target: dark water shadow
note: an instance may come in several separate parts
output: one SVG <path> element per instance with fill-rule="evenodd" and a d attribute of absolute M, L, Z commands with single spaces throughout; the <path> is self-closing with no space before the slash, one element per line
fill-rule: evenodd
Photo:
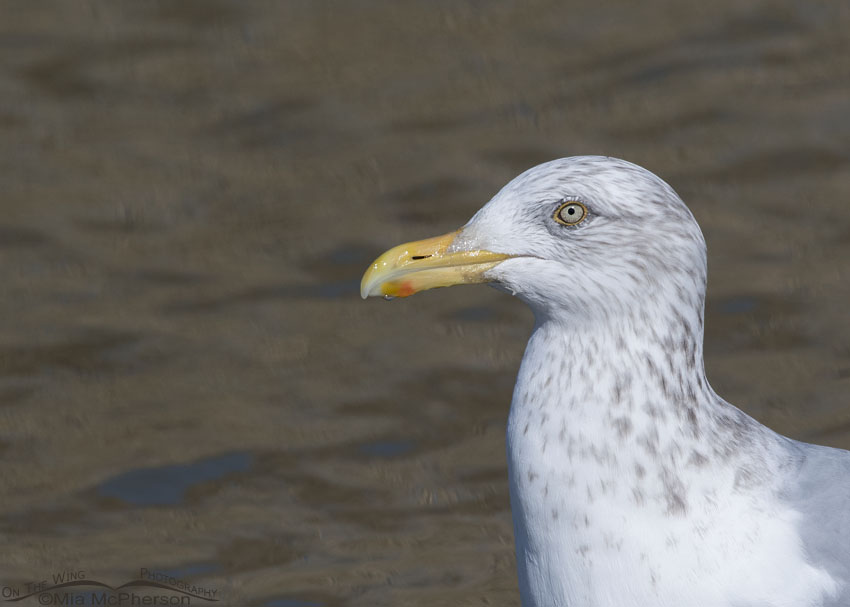
<path fill-rule="evenodd" d="M 49 238 L 39 231 L 33 229 L 18 226 L 0 225 L 0 249 L 27 248 L 37 247 L 52 242 Z"/>
<path fill-rule="evenodd" d="M 758 302 L 756 298 L 751 296 L 741 295 L 743 296 L 734 296 L 718 302 L 719 311 L 724 314 L 740 314 L 754 311 L 758 306 Z"/>
<path fill-rule="evenodd" d="M 151 568 L 156 572 L 165 574 L 165 575 L 179 579 L 185 579 L 204 575 L 213 574 L 221 569 L 221 565 L 217 563 L 196 563 L 182 566 L 175 568 Z"/>
<path fill-rule="evenodd" d="M 389 123 L 388 130 L 408 134 L 438 133 L 448 131 L 454 131 L 472 126 L 474 122 L 470 120 L 471 115 L 466 115 L 444 116 L 414 117 L 400 119 Z"/>
<path fill-rule="evenodd" d="M 146 16 L 155 20 L 172 23 L 179 26 L 194 28 L 201 27 L 208 27 L 241 20 L 244 13 L 239 3 L 223 2 L 216 0 L 190 0 L 177 3 L 156 3 L 150 4 L 142 3 L 134 8 L 139 12 L 139 16 Z"/>
<path fill-rule="evenodd" d="M 763 42 L 803 32 L 803 25 L 797 21 L 786 18 L 776 14 L 767 14 L 759 12 L 753 12 L 748 14 L 738 15 L 732 15 L 718 24 L 708 26 L 704 31 L 690 38 L 695 43 L 709 45 L 728 44 L 750 45 L 756 42 Z"/>
<path fill-rule="evenodd" d="M 80 373 L 104 372 L 133 367 L 147 358 L 143 348 L 141 336 L 125 331 L 99 329 L 86 331 L 75 339 L 53 344 L 39 345 L 0 346 L 0 376 L 26 376 L 35 375 L 50 369 L 60 369 Z"/>
<path fill-rule="evenodd" d="M 414 441 L 406 440 L 379 440 L 364 443 L 359 446 L 358 450 L 361 454 L 372 457 L 391 459 L 406 455 L 414 451 L 416 445 Z"/>
<path fill-rule="evenodd" d="M 368 266 L 381 252 L 378 248 L 357 242 L 341 243 L 332 249 L 315 256 L 299 261 L 300 265 L 316 278 L 317 282 L 297 284 L 276 284 L 258 285 L 225 294 L 174 300 L 161 306 L 160 311 L 171 314 L 212 313 L 234 306 L 295 299 L 299 300 L 349 298 L 359 298 L 361 276 Z"/>
<path fill-rule="evenodd" d="M 186 492 L 196 486 L 220 479 L 231 474 L 248 471 L 252 466 L 254 458 L 252 454 L 245 452 L 237 452 L 211 457 L 187 464 L 179 464 L 137 469 L 123 473 L 104 482 L 97 487 L 97 494 L 102 497 L 114 499 L 131 506 L 162 506 L 177 505 L 183 502 Z"/>
<path fill-rule="evenodd" d="M 471 306 L 455 310 L 450 314 L 450 318 L 457 321 L 466 322 L 489 322 L 497 318 L 498 311 L 489 306 Z"/>
<path fill-rule="evenodd" d="M 806 314 L 802 303 L 787 296 L 768 294 L 740 294 L 722 298 L 709 297 L 706 302 L 706 350 L 718 353 L 737 352 L 751 350 L 782 350 L 811 345 L 812 337 L 807 334 L 800 321 Z"/>
<path fill-rule="evenodd" d="M 671 136 L 681 137 L 684 131 L 691 129 L 710 129 L 722 124 L 728 124 L 742 118 L 730 111 L 710 107 L 706 108 L 689 108 L 679 113 L 669 112 L 654 118 L 646 118 L 641 121 L 636 121 L 625 124 L 618 124 L 610 128 L 609 132 L 621 139 L 641 141 L 647 138 Z"/>
<path fill-rule="evenodd" d="M 398 429 L 398 435 L 385 434 L 368 442 L 327 447 L 308 456 L 313 461 L 322 461 L 349 460 L 352 452 L 373 460 L 375 465 L 384 465 L 377 460 L 385 460 L 387 465 L 405 458 L 428 461 L 450 447 L 455 447 L 492 428 L 504 429 L 513 387 L 514 374 L 495 370 L 445 368 L 419 374 L 393 383 L 387 396 L 343 404 L 336 409 L 338 416 L 373 416 Z M 424 516 L 455 516 L 459 514 L 491 514 L 508 509 L 507 472 L 503 461 L 481 476 L 458 461 L 456 469 L 446 471 L 448 484 L 461 484 L 467 494 L 457 496 L 451 504 L 395 504 L 389 495 L 382 497 L 367 490 L 353 487 L 346 489 L 353 494 L 347 497 L 339 494 L 340 489 L 313 475 L 292 479 L 291 484 L 299 489 L 298 498 L 312 507 L 327 508 L 322 499 L 335 497 L 327 503 L 345 504 L 344 508 L 336 509 L 333 516 L 373 530 L 392 530 L 402 527 L 414 518 Z M 406 399 L 396 395 L 409 395 Z"/>
<path fill-rule="evenodd" d="M 325 603 L 316 602 L 314 601 L 288 597 L 279 597 L 262 603 L 262 607 L 324 607 Z"/>
<path fill-rule="evenodd" d="M 112 98 L 125 98 L 133 89 L 125 85 L 120 87 L 96 74 L 98 68 L 105 64 L 114 65 L 121 62 L 138 60 L 142 56 L 171 52 L 188 47 L 185 40 L 177 40 L 161 36 L 136 38 L 131 36 L 104 41 L 88 39 L 71 43 L 64 37 L 48 38 L 42 41 L 41 47 L 54 49 L 51 53 L 22 65 L 15 70 L 15 75 L 24 85 L 51 98 L 64 101 L 90 98 L 95 94 L 108 96 Z"/>
<path fill-rule="evenodd" d="M 691 174 L 687 176 L 711 181 L 742 182 L 757 182 L 780 179 L 789 179 L 831 174 L 846 167 L 850 162 L 849 152 L 803 144 L 791 148 L 752 152 L 745 155 L 730 158 L 718 168 L 696 174 Z"/>
<path fill-rule="evenodd" d="M 507 173 L 517 174 L 539 164 L 555 159 L 588 152 L 567 147 L 518 145 L 504 148 L 485 150 L 479 153 L 484 160 L 505 167 Z"/>
<path fill-rule="evenodd" d="M 13 386 L 0 387 L 0 407 L 7 405 L 14 405 L 23 402 L 36 393 L 36 388 L 33 386 Z"/>
<path fill-rule="evenodd" d="M 230 112 L 214 124 L 206 128 L 204 135 L 217 139 L 224 139 L 246 148 L 287 147 L 299 142 L 306 143 L 327 135 L 319 118 L 313 116 L 318 104 L 314 99 L 304 96 L 265 99 L 244 110 Z"/>
<path fill-rule="evenodd" d="M 338 281 L 360 277 L 367 267 L 382 251 L 370 244 L 358 242 L 342 243 L 330 250 L 316 256 L 303 260 L 301 264 L 310 274 L 327 281 Z"/>
<path fill-rule="evenodd" d="M 160 307 L 160 311 L 166 314 L 180 314 L 213 313 L 234 306 L 249 304 L 258 304 L 282 300 L 291 300 L 332 299 L 344 297 L 354 298 L 359 296 L 360 286 L 360 274 L 345 280 L 311 284 L 275 285 L 260 285 L 225 295 L 200 298 L 175 300 Z"/>
<path fill-rule="evenodd" d="M 266 533 L 256 537 L 237 537 L 229 538 L 217 547 L 214 562 L 220 565 L 223 569 L 231 574 L 238 572 L 277 569 L 282 569 L 308 554 L 310 550 L 310 544 L 298 535 L 301 530 L 293 529 L 289 535 L 282 535 L 271 533 Z M 260 482 L 267 480 L 258 475 L 254 478 Z"/>
<path fill-rule="evenodd" d="M 165 287 L 174 286 L 192 286 L 207 283 L 211 281 L 211 277 L 200 273 L 183 271 L 173 269 L 153 268 L 136 270 L 125 276 L 132 281 L 139 281 L 154 286 L 161 286 Z"/>
<path fill-rule="evenodd" d="M 479 192 L 480 184 L 460 177 L 441 177 L 390 192 L 385 197 L 389 212 L 401 222 L 420 226 L 427 225 L 436 225 L 450 222 L 459 226 L 466 222 L 471 215 L 479 208 L 482 202 L 482 196 Z"/>

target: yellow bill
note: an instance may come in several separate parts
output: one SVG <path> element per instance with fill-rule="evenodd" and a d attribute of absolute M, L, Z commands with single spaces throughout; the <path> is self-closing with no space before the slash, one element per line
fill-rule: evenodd
<path fill-rule="evenodd" d="M 361 282 L 361 295 L 363 299 L 372 296 L 406 297 L 424 290 L 461 284 L 470 284 L 488 282 L 484 275 L 487 271 L 512 256 L 483 250 L 446 252 L 459 232 L 454 232 L 440 236 L 400 245 L 389 250 L 376 259 L 365 273 Z"/>

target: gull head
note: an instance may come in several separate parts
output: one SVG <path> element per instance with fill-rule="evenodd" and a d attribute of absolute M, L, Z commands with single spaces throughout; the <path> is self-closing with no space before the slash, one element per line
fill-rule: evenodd
<path fill-rule="evenodd" d="M 487 282 L 526 301 L 537 315 L 608 319 L 670 304 L 702 310 L 706 276 L 705 243 L 697 222 L 674 190 L 656 175 L 632 163 L 608 157 L 582 156 L 556 160 L 536 166 L 513 179 L 456 232 L 394 247 L 374 261 L 361 281 L 361 296 L 405 297 L 422 290 L 458 284 Z"/>

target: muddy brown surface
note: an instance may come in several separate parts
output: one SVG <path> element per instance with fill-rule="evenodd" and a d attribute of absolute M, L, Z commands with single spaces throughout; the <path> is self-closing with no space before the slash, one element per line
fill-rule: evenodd
<path fill-rule="evenodd" d="M 773 428 L 796 438 L 849 448 L 850 442 L 850 11 L 845 3 L 763 2 L 667 3 L 451 2 L 7 3 L 0 10 L 0 381 L 0 587 L 16 588 L 70 569 L 115 586 L 136 577 L 143 566 L 218 590 L 224 606 L 518 605 L 504 455 L 504 429 L 514 377 L 532 321 L 523 304 L 484 286 L 433 291 L 392 303 L 359 300 L 359 279 L 368 262 L 389 246 L 457 228 L 515 174 L 541 161 L 576 154 L 611 154 L 643 165 L 672 183 L 694 212 L 709 242 L 710 274 L 706 345 L 708 376 L 720 394 Z"/>

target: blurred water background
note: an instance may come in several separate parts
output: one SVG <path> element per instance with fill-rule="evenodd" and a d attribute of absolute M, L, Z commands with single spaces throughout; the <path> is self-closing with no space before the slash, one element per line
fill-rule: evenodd
<path fill-rule="evenodd" d="M 850 5 L 844 2 L 415 1 L 403 2 L 91 2 L 9 2 L 0 7 L 0 525 L 0 586 L 18 586 L 69 569 L 117 586 L 147 567 L 219 590 L 220 604 L 269 607 L 518 605 L 504 455 L 504 427 L 515 374 L 532 319 L 521 303 L 484 286 L 439 290 L 394 303 L 358 299 L 359 278 L 368 263 L 388 246 L 457 229 L 513 175 L 541 161 L 576 154 L 607 154 L 638 162 L 669 181 L 691 207 L 708 240 L 710 272 L 706 344 L 708 376 L 720 394 L 773 428 L 796 438 L 850 448 Z"/>

